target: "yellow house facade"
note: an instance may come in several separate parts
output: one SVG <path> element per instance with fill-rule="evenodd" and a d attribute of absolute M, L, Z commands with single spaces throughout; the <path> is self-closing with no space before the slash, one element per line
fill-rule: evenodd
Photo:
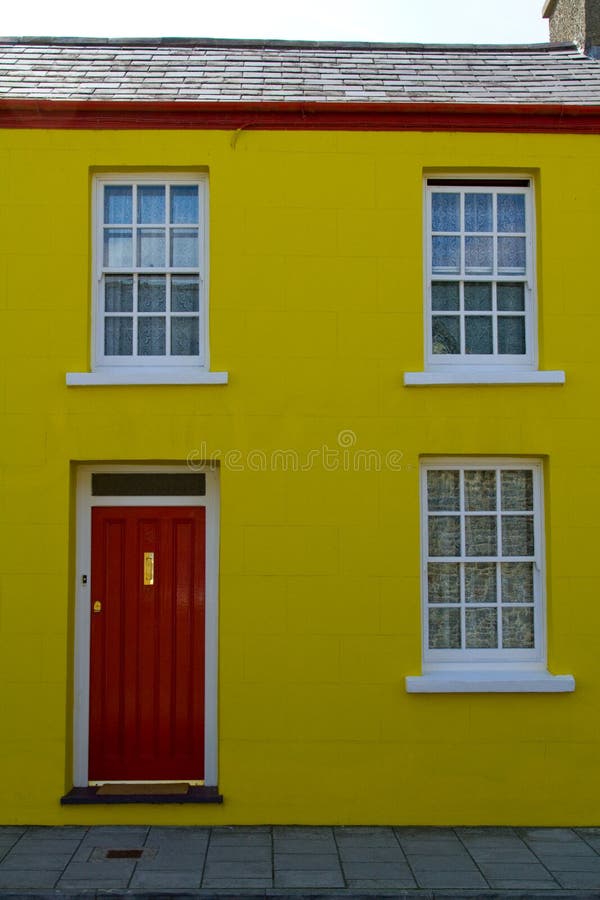
<path fill-rule="evenodd" d="M 150 823 L 597 824 L 600 799 L 595 770 L 600 747 L 598 649 L 597 501 L 600 459 L 596 220 L 600 199 L 600 65 L 569 46 L 528 49 L 531 69 L 561 66 L 563 84 L 523 106 L 496 96 L 466 107 L 448 87 L 448 97 L 372 98 L 183 99 L 61 95 L 53 85 L 0 101 L 1 529 L 0 657 L 2 696 L 0 807 L 4 823 Z M 3 44 L 2 52 L 35 67 L 50 58 L 97 73 L 107 53 L 128 54 L 128 79 L 149 45 Z M 319 47 L 196 45 L 151 48 L 173 71 L 183 50 L 209 66 L 211 53 L 224 54 L 228 66 L 291 57 L 325 67 Z M 408 49 L 329 47 L 341 66 L 357 56 L 364 91 L 370 65 L 403 66 Z M 514 61 L 515 49 L 476 57 L 485 72 Z M 575 78 L 586 81 L 586 99 L 567 93 Z M 460 65 L 448 48 L 444 65 Z"/>

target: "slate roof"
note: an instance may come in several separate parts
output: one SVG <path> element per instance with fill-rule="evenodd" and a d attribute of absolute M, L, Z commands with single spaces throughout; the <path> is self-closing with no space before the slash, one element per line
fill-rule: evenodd
<path fill-rule="evenodd" d="M 573 44 L 506 45 L 429 45 L 192 39 L 0 38 L 0 98 L 25 98 L 54 100 L 127 101 L 358 102 L 527 103 L 600 104 L 600 62 L 586 57 Z"/>

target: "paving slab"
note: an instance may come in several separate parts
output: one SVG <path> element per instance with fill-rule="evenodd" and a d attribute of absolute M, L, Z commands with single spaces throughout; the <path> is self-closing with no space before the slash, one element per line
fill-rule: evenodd
<path fill-rule="evenodd" d="M 0 869 L 0 890 L 4 892 L 7 889 L 38 889 L 53 888 L 60 876 L 60 871 L 54 870 L 28 869 L 24 870 Z"/>
<path fill-rule="evenodd" d="M 426 872 L 420 871 L 413 871 L 414 876 L 419 886 L 429 888 L 458 888 L 462 889 L 469 888 L 487 888 L 488 886 L 483 876 L 478 871 L 452 870 L 441 871 L 432 869 Z"/>
<path fill-rule="evenodd" d="M 8 826 L 0 829 L 0 897 L 8 900 L 100 900 L 105 895 L 113 900 L 163 900 L 174 895 L 180 900 L 235 900 L 248 897 L 275 900 L 331 900 L 344 896 L 349 900 L 400 900 L 590 900 L 600 900 L 600 830 L 560 828 L 434 828 L 370 826 L 258 826 L 188 827 L 110 826 L 57 828 Z M 133 859 L 105 859 L 105 850 L 142 850 L 143 856 Z"/>
<path fill-rule="evenodd" d="M 32 836 L 41 837 L 45 836 L 54 840 L 65 838 L 70 839 L 83 839 L 90 829 L 86 826 L 28 826 L 21 829 L 23 831 L 27 831 L 28 836 Z M 97 829 L 102 826 L 94 826 Z"/>
<path fill-rule="evenodd" d="M 274 867 L 275 871 L 282 870 L 332 870 L 339 871 L 339 859 L 337 854 L 328 853 L 294 854 L 274 852 Z"/>
<path fill-rule="evenodd" d="M 597 851 L 584 841 L 559 843 L 536 841 L 529 841 L 527 845 L 538 857 L 557 858 L 563 856 L 589 858 L 599 858 Z"/>
<path fill-rule="evenodd" d="M 363 846 L 370 846 L 379 847 L 394 846 L 398 843 L 397 838 L 392 828 L 381 827 L 371 828 L 357 829 L 349 827 L 336 827 L 334 831 L 335 838 L 339 845 L 349 846 L 355 844 Z"/>
<path fill-rule="evenodd" d="M 0 865 L 0 871 L 17 870 L 50 870 L 55 869 L 61 872 L 70 862 L 73 854 L 51 853 L 16 853 L 13 851 L 4 857 Z"/>
<path fill-rule="evenodd" d="M 364 846 L 357 844 L 352 844 L 348 846 L 343 845 L 339 847 L 339 853 L 340 859 L 344 862 L 402 862 L 406 865 L 406 858 L 402 850 L 399 845 L 387 847 L 373 846 Z"/>
<path fill-rule="evenodd" d="M 557 874 L 556 878 L 558 882 L 563 888 L 590 889 L 600 890 L 600 875 L 589 872 L 567 872 Z"/>
<path fill-rule="evenodd" d="M 479 847 L 470 849 L 470 856 L 479 864 L 483 865 L 489 862 L 502 864 L 519 863 L 539 863 L 538 856 L 523 844 L 523 846 L 512 848 L 505 848 L 496 846 L 492 847 Z"/>
<path fill-rule="evenodd" d="M 73 837 L 65 837 L 61 839 L 54 839 L 49 835 L 40 836 L 36 835 L 24 834 L 14 846 L 14 852 L 35 853 L 37 852 L 49 854 L 54 853 L 72 853 L 76 851 L 81 844 L 81 840 Z"/>
<path fill-rule="evenodd" d="M 347 879 L 355 879 L 359 878 L 368 879 L 403 879 L 407 881 L 410 886 L 415 884 L 410 868 L 405 864 L 384 862 L 372 863 L 349 863 L 343 864 L 343 870 L 344 874 Z"/>
<path fill-rule="evenodd" d="M 481 866 L 482 873 L 488 880 L 491 878 L 502 878 L 517 881 L 521 878 L 525 881 L 542 881 L 547 880 L 550 884 L 554 883 L 552 876 L 544 866 L 536 865 L 533 863 L 516 863 L 513 865 L 504 865 L 500 864 L 484 866 Z"/>
<path fill-rule="evenodd" d="M 304 870 L 284 870 L 276 871 L 274 877 L 275 887 L 300 888 L 342 888 L 346 886 L 342 875 L 330 870 L 322 870 L 306 869 Z"/>
<path fill-rule="evenodd" d="M 133 873 L 135 866 L 135 862 L 131 860 L 116 859 L 112 860 L 98 861 L 87 863 L 70 862 L 64 870 L 64 878 L 68 878 L 70 881 L 83 880 L 95 880 L 98 887 L 102 886 L 105 880 L 114 879 L 129 879 Z"/>
<path fill-rule="evenodd" d="M 561 828 L 550 827 L 546 828 L 520 828 L 516 831 L 520 837 L 526 840 L 553 842 L 558 842 L 562 843 L 567 842 L 576 842 L 580 839 L 576 832 L 570 828 Z"/>
<path fill-rule="evenodd" d="M 381 896 L 381 890 L 392 889 L 396 891 L 400 890 L 415 889 L 417 884 L 411 877 L 409 881 L 407 878 L 395 879 L 377 879 L 359 878 L 357 879 L 347 879 L 348 888 L 354 891 L 361 890 L 376 894 L 378 900 Z M 423 892 L 419 891 L 419 897 L 423 897 Z M 394 892 L 394 897 L 402 896 Z"/>
<path fill-rule="evenodd" d="M 128 881 L 121 879 L 103 879 L 100 885 L 96 879 L 91 879 L 87 880 L 83 879 L 72 880 L 67 878 L 63 878 L 57 883 L 56 888 L 60 891 L 68 892 L 69 900 L 72 896 L 71 892 L 76 891 L 86 891 L 88 897 L 95 896 L 97 892 L 113 892 L 117 890 L 126 890 L 128 885 Z"/>
<path fill-rule="evenodd" d="M 202 872 L 205 864 L 205 853 L 196 851 L 190 852 L 174 851 L 163 845 L 156 853 L 154 857 L 143 857 L 136 861 L 136 871 L 153 871 L 151 870 L 163 871 Z"/>
<path fill-rule="evenodd" d="M 201 872 L 182 871 L 176 872 L 172 871 L 144 870 L 138 869 L 133 875 L 129 883 L 129 888 L 142 888 L 148 890 L 155 890 L 166 891 L 193 888 L 199 889 L 201 884 L 202 879 Z"/>
<path fill-rule="evenodd" d="M 211 862 L 209 858 L 206 863 L 204 870 L 205 878 L 220 878 L 224 877 L 229 878 L 263 878 L 271 875 L 272 871 L 272 867 L 271 860 L 259 861 L 248 860 L 233 862 Z"/>
<path fill-rule="evenodd" d="M 236 889 L 264 889 L 272 886 L 272 881 L 271 877 L 265 877 L 261 878 L 257 877 L 240 878 L 230 877 L 222 878 L 208 878 L 203 880 L 202 885 L 204 888 L 208 888 L 220 891 Z"/>
<path fill-rule="evenodd" d="M 206 855 L 207 862 L 215 863 L 224 862 L 222 863 L 245 861 L 270 861 L 272 854 L 270 846 L 261 844 L 257 846 L 249 846 L 237 843 L 230 845 L 210 845 Z"/>
<path fill-rule="evenodd" d="M 551 871 L 555 873 L 574 871 L 592 873 L 596 872 L 600 876 L 600 859 L 597 855 L 595 858 L 562 856 L 555 858 L 551 861 L 546 862 L 546 867 Z"/>

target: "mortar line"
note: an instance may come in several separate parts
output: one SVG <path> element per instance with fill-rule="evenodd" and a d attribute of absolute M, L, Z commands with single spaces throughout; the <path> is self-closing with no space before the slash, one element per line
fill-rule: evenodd
<path fill-rule="evenodd" d="M 581 834 L 575 829 L 576 828 L 572 829 L 575 833 L 586 845 L 590 847 L 597 856 L 600 856 L 600 852 L 590 843 L 585 835 Z"/>
<path fill-rule="evenodd" d="M 332 835 L 336 849 L 336 853 L 338 862 L 338 866 L 341 873 L 344 884 L 344 888 L 348 890 L 348 885 L 344 868 L 342 862 L 340 854 L 340 850 L 336 834 L 335 826 L 331 825 L 331 831 Z"/>
<path fill-rule="evenodd" d="M 207 859 L 210 845 L 211 845 L 213 833 L 213 829 L 212 825 L 209 829 L 208 839 L 206 845 L 202 862 L 200 882 L 200 889 L 202 889 L 204 881 Z"/>
<path fill-rule="evenodd" d="M 396 840 L 399 847 L 408 867 L 417 889 L 419 888 L 419 884 L 414 870 L 409 859 L 408 855 L 403 847 L 397 832 L 397 826 L 392 828 L 392 832 Z"/>
<path fill-rule="evenodd" d="M 478 871 L 479 871 L 487 886 L 491 889 L 491 886 L 485 874 L 475 859 L 472 855 L 467 846 L 460 836 L 454 827 L 452 830 L 455 836 L 460 843 L 463 848 L 466 852 Z"/>

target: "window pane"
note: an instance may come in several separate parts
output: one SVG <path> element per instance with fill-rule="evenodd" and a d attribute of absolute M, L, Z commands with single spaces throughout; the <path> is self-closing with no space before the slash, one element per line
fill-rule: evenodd
<path fill-rule="evenodd" d="M 171 222 L 177 224 L 198 223 L 198 187 L 194 185 L 171 186 Z"/>
<path fill-rule="evenodd" d="M 489 232 L 493 231 L 492 213 L 492 194 L 477 193 L 479 194 L 467 193 L 465 196 L 465 232 Z"/>
<path fill-rule="evenodd" d="M 497 308 L 501 311 L 524 311 L 525 307 L 524 283 L 513 283 L 507 282 L 505 283 L 498 283 L 497 288 Z"/>
<path fill-rule="evenodd" d="M 465 271 L 468 273 L 491 273 L 493 270 L 493 237 L 466 236 L 465 241 Z"/>
<path fill-rule="evenodd" d="M 142 267 L 165 267 L 165 233 L 164 229 L 140 229 L 138 232 L 138 265 Z"/>
<path fill-rule="evenodd" d="M 165 223 L 165 187 L 161 185 L 150 185 L 138 187 L 138 223 L 144 224 Z"/>
<path fill-rule="evenodd" d="M 432 268 L 434 273 L 445 274 L 458 274 L 460 271 L 460 238 L 448 236 L 434 236 L 432 239 Z"/>
<path fill-rule="evenodd" d="M 492 284 L 488 282 L 467 282 L 464 286 L 464 302 L 465 310 L 469 311 L 488 310 L 492 310 Z"/>
<path fill-rule="evenodd" d="M 465 563 L 465 601 L 468 603 L 496 603 L 497 598 L 496 589 L 496 563 Z"/>
<path fill-rule="evenodd" d="M 117 317 L 107 316 L 105 319 L 105 355 L 124 356 L 131 356 L 133 351 L 133 319 L 130 317 Z"/>
<path fill-rule="evenodd" d="M 470 511 L 492 511 L 496 510 L 496 472 L 493 470 L 466 470 L 464 474 L 465 498 L 465 508 Z"/>
<path fill-rule="evenodd" d="M 171 320 L 171 354 L 175 356 L 198 356 L 199 352 L 199 318 L 195 316 L 189 317 L 173 317 Z"/>
<path fill-rule="evenodd" d="M 459 284 L 456 282 L 432 282 L 432 309 L 435 311 L 458 311 L 460 306 Z"/>
<path fill-rule="evenodd" d="M 501 563 L 501 598 L 503 603 L 533 603 L 534 599 L 533 584 L 533 563 Z"/>
<path fill-rule="evenodd" d="M 197 267 L 199 263 L 198 242 L 198 229 L 175 229 L 171 231 L 171 265 L 175 267 L 190 268 Z"/>
<path fill-rule="evenodd" d="M 470 316 L 465 318 L 465 332 L 466 354 L 493 354 L 493 325 L 491 316 Z"/>
<path fill-rule="evenodd" d="M 512 511 L 533 510 L 533 474 L 530 470 L 516 471 L 506 470 L 501 473 L 501 501 L 503 510 Z"/>
<path fill-rule="evenodd" d="M 465 616 L 466 642 L 466 647 L 470 649 L 481 648 L 496 648 L 498 644 L 497 625 L 497 613 L 496 609 L 467 609 Z"/>
<path fill-rule="evenodd" d="M 498 237 L 498 274 L 525 274 L 526 268 L 526 239 L 523 237 Z"/>
<path fill-rule="evenodd" d="M 199 309 L 199 276 L 175 275 L 171 279 L 171 310 L 174 312 L 197 312 Z"/>
<path fill-rule="evenodd" d="M 104 188 L 104 222 L 107 224 L 132 224 L 132 186 L 110 186 L 106 185 Z"/>
<path fill-rule="evenodd" d="M 497 539 L 496 518 L 491 516 L 467 516 L 465 520 L 465 529 L 466 555 L 474 557 L 479 556 L 495 556 L 497 553 Z"/>
<path fill-rule="evenodd" d="M 448 316 L 434 316 L 432 319 L 432 348 L 434 354 L 456 354 L 460 353 L 460 321 L 458 317 Z"/>
<path fill-rule="evenodd" d="M 429 611 L 429 649 L 453 649 L 460 648 L 461 644 L 460 623 L 460 610 L 448 608 L 431 608 Z"/>
<path fill-rule="evenodd" d="M 121 268 L 130 268 L 132 265 L 132 229 L 105 229 L 104 234 L 104 265 L 108 267 Z"/>
<path fill-rule="evenodd" d="M 104 284 L 105 302 L 105 312 L 133 312 L 133 276 L 106 275 Z"/>
<path fill-rule="evenodd" d="M 503 354 L 520 355 L 525 354 L 526 350 L 525 329 L 525 316 L 503 316 L 498 318 L 498 353 Z"/>
<path fill-rule="evenodd" d="M 427 474 L 428 507 L 429 511 L 452 511 L 459 510 L 460 506 L 460 482 L 459 478 L 460 474 L 458 470 L 429 470 Z"/>
<path fill-rule="evenodd" d="M 533 516 L 502 516 L 502 552 L 504 556 L 532 556 L 534 553 L 534 541 Z"/>
<path fill-rule="evenodd" d="M 521 194 L 499 194 L 497 198 L 497 206 L 498 232 L 511 233 L 519 232 L 523 234 L 526 230 L 525 219 L 525 195 Z"/>
<path fill-rule="evenodd" d="M 166 308 L 166 276 L 158 275 L 160 276 L 140 276 L 138 282 L 138 311 L 143 312 L 163 312 Z"/>
<path fill-rule="evenodd" d="M 166 343 L 165 330 L 165 317 L 140 317 L 138 320 L 138 354 L 142 356 L 154 355 L 155 356 L 164 356 Z"/>
<path fill-rule="evenodd" d="M 512 608 L 502 608 L 503 639 L 502 643 L 504 648 L 513 648 L 530 649 L 534 647 L 534 612 L 532 608 L 524 608 L 520 609 Z"/>
<path fill-rule="evenodd" d="M 432 230 L 435 232 L 460 232 L 460 194 L 456 193 L 432 193 Z"/>
<path fill-rule="evenodd" d="M 433 516 L 429 518 L 429 555 L 433 557 L 447 556 L 452 557 L 460 555 L 460 518 L 453 516 Z"/>
<path fill-rule="evenodd" d="M 460 579 L 459 564 L 449 563 L 428 563 L 428 599 L 429 603 L 460 603 Z"/>

